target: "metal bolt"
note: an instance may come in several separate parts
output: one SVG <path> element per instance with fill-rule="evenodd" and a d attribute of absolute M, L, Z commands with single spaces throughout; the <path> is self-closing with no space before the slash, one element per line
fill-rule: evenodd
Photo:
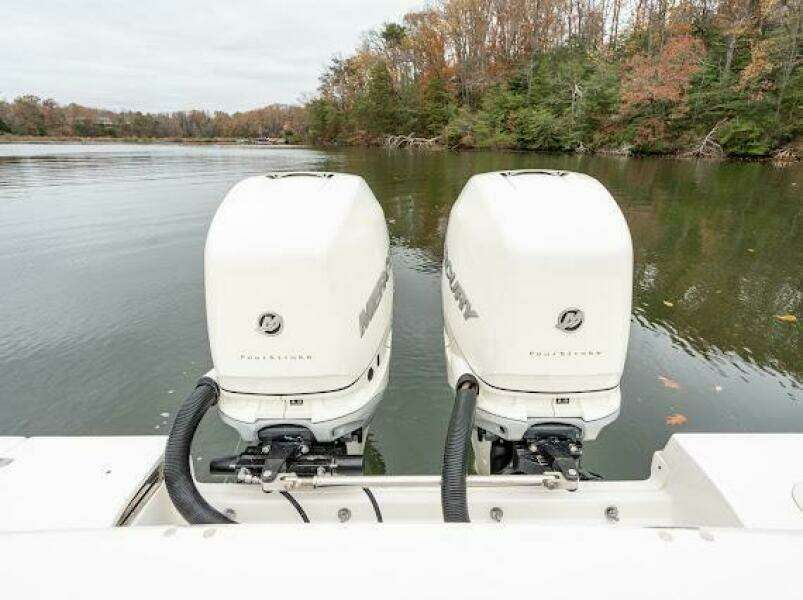
<path fill-rule="evenodd" d="M 504 514 L 502 508 L 498 507 L 492 507 L 490 510 L 490 516 L 493 521 L 497 522 L 501 522 Z"/>
<path fill-rule="evenodd" d="M 342 523 L 346 522 L 351 519 L 352 514 L 349 508 L 343 508 L 339 509 L 337 514 L 338 520 Z"/>
<path fill-rule="evenodd" d="M 576 469 L 570 468 L 567 472 L 569 476 L 573 478 L 576 477 L 577 477 L 578 473 Z"/>
<path fill-rule="evenodd" d="M 270 453 L 271 448 L 271 444 L 267 444 L 263 446 L 261 450 L 263 454 L 266 454 Z"/>
<path fill-rule="evenodd" d="M 614 523 L 620 520 L 618 507 L 612 505 L 605 508 L 605 516 L 608 521 Z"/>

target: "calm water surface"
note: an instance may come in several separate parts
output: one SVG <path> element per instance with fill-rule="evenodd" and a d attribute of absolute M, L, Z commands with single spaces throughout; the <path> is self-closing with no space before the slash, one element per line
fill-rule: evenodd
<path fill-rule="evenodd" d="M 439 285 L 442 244 L 450 206 L 471 173 L 510 168 L 543 167 L 583 171 L 603 181 L 622 206 L 634 238 L 636 262 L 632 327 L 620 418 L 588 446 L 586 466 L 610 478 L 646 477 L 652 453 L 675 431 L 750 432 L 803 432 L 803 351 L 799 326 L 777 322 L 773 315 L 793 313 L 803 317 L 803 169 L 739 163 L 716 164 L 662 160 L 500 153 L 426 153 L 226 147 L 41 145 L 5 145 L 0 150 L 0 435 L 101 434 L 165 434 L 178 404 L 210 364 L 203 306 L 202 251 L 207 227 L 226 190 L 243 177 L 272 170 L 317 169 L 353 172 L 366 178 L 384 209 L 391 234 L 396 287 L 391 383 L 372 430 L 371 471 L 393 473 L 435 473 L 438 469 L 452 399 L 445 382 Z M 235 450 L 238 436 L 213 418 L 205 420 L 195 451 L 203 459 Z M 686 424 L 670 427 L 665 420 L 671 413 L 686 416 Z"/>

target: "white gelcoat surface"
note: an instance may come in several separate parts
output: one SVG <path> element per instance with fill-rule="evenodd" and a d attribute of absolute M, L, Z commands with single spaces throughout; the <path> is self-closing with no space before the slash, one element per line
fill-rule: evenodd
<path fill-rule="evenodd" d="M 598 180 L 583 174 L 559 171 L 512 171 L 474 175 L 467 183 L 451 210 L 444 249 L 456 277 L 451 283 L 445 275 L 442 284 L 445 327 L 476 375 L 490 385 L 501 389 L 534 392 L 580 392 L 609 389 L 619 385 L 627 350 L 632 298 L 633 251 L 628 226 L 616 202 Z M 556 327 L 561 311 L 573 308 L 581 309 L 586 317 L 577 331 L 565 332 Z M 454 294 L 455 281 L 459 284 L 478 316 L 466 319 Z"/>
<path fill-rule="evenodd" d="M 128 504 L 162 459 L 165 436 L 80 437 L 0 438 L 0 457 L 13 459 L 10 463 L 0 469 L 0 531 L 55 530 L 85 528 L 105 528 L 114 526 Z"/>
<path fill-rule="evenodd" d="M 202 484 L 201 491 L 216 507 L 233 507 L 242 520 L 267 516 L 273 522 L 220 526 L 184 526 L 161 486 L 128 527 L 111 527 L 160 459 L 164 437 L 76 438 L 0 438 L 1 455 L 15 460 L 0 470 L 0 575 L 4 598 L 122 598 L 163 597 L 220 598 L 243 586 L 248 593 L 260 591 L 264 582 L 271 595 L 352 598 L 356 579 L 363 593 L 383 598 L 482 598 L 521 595 L 537 588 L 551 599 L 593 597 L 624 599 L 797 597 L 799 564 L 803 557 L 803 516 L 792 496 L 792 487 L 803 478 L 799 457 L 803 452 L 803 434 L 676 435 L 654 458 L 649 480 L 629 482 L 587 482 L 574 493 L 517 487 L 478 488 L 468 491 L 472 524 L 440 523 L 439 487 L 373 488 L 387 522 L 380 524 L 360 488 L 330 488 L 295 493 L 312 521 L 304 525 L 291 505 L 278 494 L 263 494 L 256 485 Z M 281 565 L 280 577 L 253 576 L 253 565 Z M 602 515 L 606 506 L 618 506 L 620 521 L 611 521 Z M 352 517 L 347 523 L 335 523 L 340 508 L 348 508 Z M 489 517 L 491 507 L 504 508 L 501 523 Z"/>
<path fill-rule="evenodd" d="M 351 386 L 373 363 L 390 328 L 393 290 L 389 262 L 389 239 L 383 211 L 365 181 L 359 176 L 327 173 L 286 173 L 249 177 L 233 187 L 220 205 L 210 226 L 205 249 L 205 280 L 207 319 L 211 353 L 218 382 L 225 392 L 270 395 L 326 392 Z M 257 328 L 260 315 L 273 312 L 283 319 L 281 332 L 268 336 Z M 361 328 L 360 317 L 377 287 L 381 293 L 378 304 L 371 304 L 373 318 L 366 328 Z"/>
<path fill-rule="evenodd" d="M 54 533 L 0 535 L 0 579 L 6 598 L 103 598 L 185 598 L 217 600 L 235 595 L 340 599 L 367 596 L 385 599 L 420 599 L 514 597 L 536 594 L 554 600 L 584 598 L 649 599 L 750 598 L 795 597 L 803 548 L 803 535 L 733 530 L 684 530 L 490 524 L 420 525 L 343 525 L 282 525 L 159 527 Z"/>
<path fill-rule="evenodd" d="M 803 480 L 803 434 L 741 434 L 735 435 L 691 434 L 675 437 L 689 457 L 693 458 L 698 467 L 727 501 L 743 526 L 749 528 L 777 528 L 790 527 L 803 528 L 803 513 L 794 500 L 793 493 L 795 484 Z"/>
<path fill-rule="evenodd" d="M 477 405 L 482 417 L 477 425 L 507 440 L 519 440 L 529 426 L 543 421 L 569 423 L 580 427 L 588 439 L 593 439 L 600 428 L 586 423 L 602 423 L 620 410 L 619 386 L 627 353 L 632 299 L 633 251 L 629 228 L 615 200 L 600 182 L 587 175 L 563 171 L 526 170 L 485 173 L 471 177 L 451 210 L 445 243 L 442 290 L 447 368 L 452 387 L 463 373 L 472 373 L 481 381 Z M 558 327 L 559 315 L 572 308 L 583 311 L 582 325 L 569 332 Z"/>

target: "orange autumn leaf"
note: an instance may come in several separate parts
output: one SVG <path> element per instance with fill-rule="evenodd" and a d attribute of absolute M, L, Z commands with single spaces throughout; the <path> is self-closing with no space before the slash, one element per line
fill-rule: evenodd
<path fill-rule="evenodd" d="M 670 426 L 677 426 L 685 424 L 688 420 L 686 416 L 680 413 L 677 413 L 666 416 L 666 424 Z"/>
<path fill-rule="evenodd" d="M 792 314 L 786 314 L 784 315 L 776 315 L 775 317 L 778 321 L 786 323 L 793 324 L 797 323 L 797 317 Z"/>
<path fill-rule="evenodd" d="M 679 383 L 674 380 L 664 376 L 659 376 L 658 378 L 661 382 L 666 388 L 679 390 L 681 387 Z"/>
<path fill-rule="evenodd" d="M 663 304 L 668 307 L 673 307 L 674 305 L 674 303 L 668 300 L 663 300 Z"/>

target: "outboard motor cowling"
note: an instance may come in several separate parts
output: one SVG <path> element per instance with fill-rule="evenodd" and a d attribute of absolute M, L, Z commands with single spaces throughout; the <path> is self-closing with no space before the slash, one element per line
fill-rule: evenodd
<path fill-rule="evenodd" d="M 205 253 L 205 278 L 208 326 L 211 351 L 218 382 L 225 392 L 269 395 L 329 392 L 351 386 L 372 363 L 390 327 L 392 286 L 388 259 L 389 243 L 383 212 L 364 180 L 356 176 L 327 173 L 284 173 L 248 178 L 232 188 L 217 211 L 208 234 Z"/>
<path fill-rule="evenodd" d="M 362 177 L 333 173 L 274 173 L 245 179 L 230 190 L 217 211 L 208 234 L 205 252 L 205 281 L 208 331 L 214 368 L 212 375 L 220 387 L 219 411 L 224 421 L 237 429 L 245 442 L 271 442 L 281 431 L 283 437 L 295 427 L 303 444 L 354 441 L 361 452 L 363 435 L 386 386 L 391 338 L 393 279 L 389 259 L 389 238 L 382 209 Z"/>
<path fill-rule="evenodd" d="M 165 484 L 174 506 L 189 523 L 233 523 L 232 515 L 222 513 L 206 501 L 196 487 L 192 471 L 191 441 L 207 410 L 216 405 L 223 420 L 236 429 L 246 444 L 242 453 L 210 460 L 210 472 L 234 475 L 238 483 L 261 485 L 264 491 L 280 490 L 307 522 L 307 515 L 287 490 L 301 477 L 361 473 L 368 426 L 387 385 L 390 353 L 393 279 L 389 258 L 389 238 L 382 210 L 363 178 L 345 174 L 293 172 L 250 177 L 234 186 L 226 195 L 209 228 L 205 252 L 205 277 L 207 321 L 213 367 L 185 400 L 174 419 L 165 450 Z"/>
<path fill-rule="evenodd" d="M 590 176 L 562 171 L 526 170 L 482 174 L 471 177 L 452 209 L 446 236 L 442 285 L 448 377 L 452 387 L 463 374 L 472 373 L 480 383 L 475 419 L 477 468 L 482 473 L 511 469 L 528 473 L 526 465 L 517 465 L 516 445 L 538 446 L 540 431 L 549 431 L 549 439 L 565 434 L 578 457 L 581 440 L 594 438 L 603 425 L 616 418 L 620 404 L 619 385 L 627 352 L 632 296 L 632 244 L 627 224 L 617 204 L 603 186 Z"/>

